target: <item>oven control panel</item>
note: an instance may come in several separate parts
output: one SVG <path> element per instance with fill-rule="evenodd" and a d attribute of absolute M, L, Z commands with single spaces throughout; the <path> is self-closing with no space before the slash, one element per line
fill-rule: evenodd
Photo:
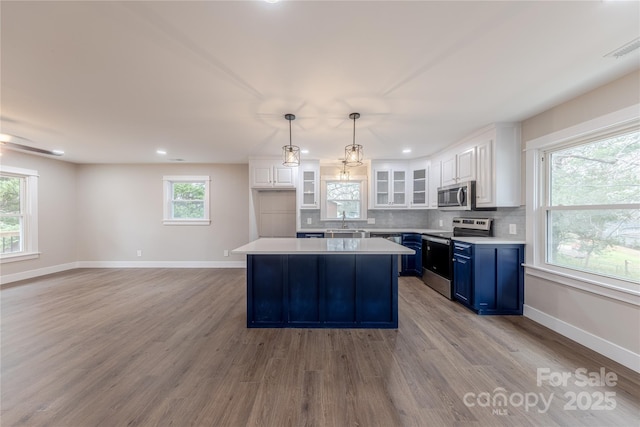
<path fill-rule="evenodd" d="M 465 229 L 482 230 L 487 231 L 491 229 L 493 219 L 489 218 L 464 218 L 458 217 L 453 219 L 452 223 L 454 228 Z"/>

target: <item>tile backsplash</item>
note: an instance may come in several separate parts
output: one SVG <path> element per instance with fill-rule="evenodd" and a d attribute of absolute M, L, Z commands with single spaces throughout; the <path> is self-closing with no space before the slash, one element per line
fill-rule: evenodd
<path fill-rule="evenodd" d="M 525 208 L 520 206 L 515 208 L 499 208 L 495 211 L 451 211 L 429 210 L 368 210 L 368 218 L 375 218 L 375 224 L 368 224 L 366 220 L 357 222 L 349 221 L 349 228 L 383 229 L 394 228 L 440 229 L 450 231 L 452 227 L 452 218 L 457 217 L 482 218 L 493 218 L 494 233 L 496 237 L 519 239 L 525 240 Z M 301 229 L 320 229 L 341 228 L 342 221 L 320 221 L 320 209 L 316 210 L 301 210 Z M 516 234 L 509 234 L 509 224 L 514 224 L 516 228 Z M 307 224 L 307 218 L 311 218 L 311 224 Z M 438 225 L 442 219 L 443 226 Z"/>
<path fill-rule="evenodd" d="M 448 230 L 452 230 L 452 219 L 455 217 L 481 218 L 493 218 L 494 237 L 520 239 L 525 240 L 525 206 L 512 208 L 499 208 L 495 211 L 451 211 L 429 210 L 427 228 Z M 509 234 L 509 224 L 514 224 L 516 228 L 516 234 Z M 438 226 L 441 219 L 444 226 Z"/>

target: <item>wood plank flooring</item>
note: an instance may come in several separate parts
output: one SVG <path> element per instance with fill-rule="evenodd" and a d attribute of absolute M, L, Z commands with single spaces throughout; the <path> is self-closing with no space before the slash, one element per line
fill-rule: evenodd
<path fill-rule="evenodd" d="M 480 317 L 424 286 L 418 278 L 400 278 L 398 330 L 246 329 L 245 271 L 240 269 L 80 269 L 17 283 L 1 290 L 1 400 L 0 425 L 7 426 L 363 426 L 604 426 L 631 426 L 640 423 L 640 375 L 523 317 Z M 616 386 L 580 387 L 573 376 L 566 385 L 537 384 L 537 367 L 560 373 L 585 368 L 588 372 L 611 371 L 619 377 Z M 614 410 L 596 410 L 593 405 L 603 391 L 613 393 Z M 552 401 L 547 411 L 541 401 L 527 409 L 522 399 L 533 401 L 533 395 Z M 492 400 L 501 390 L 510 400 L 502 407 Z M 572 393 L 584 409 L 570 410 Z"/>

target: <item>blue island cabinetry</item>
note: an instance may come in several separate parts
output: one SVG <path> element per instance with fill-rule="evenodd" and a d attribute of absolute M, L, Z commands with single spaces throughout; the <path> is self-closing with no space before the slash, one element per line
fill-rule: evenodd
<path fill-rule="evenodd" d="M 382 254 L 263 254 L 257 255 L 247 254 L 247 328 L 279 327 L 324 328 L 398 328 L 398 277 L 398 256 Z"/>
<path fill-rule="evenodd" d="M 524 274 L 522 265 L 524 261 L 524 244 L 476 244 L 454 241 L 453 278 L 454 297 L 458 301 L 479 314 L 484 315 L 494 314 L 499 315 L 519 315 L 523 314 L 524 290 Z"/>

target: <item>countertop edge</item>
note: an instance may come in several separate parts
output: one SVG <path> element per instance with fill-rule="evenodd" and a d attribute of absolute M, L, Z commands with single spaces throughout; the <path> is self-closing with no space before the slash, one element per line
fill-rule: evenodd
<path fill-rule="evenodd" d="M 416 254 L 414 250 L 385 239 L 338 238 L 328 239 L 267 238 L 262 238 L 248 243 L 232 250 L 231 254 L 266 255 L 272 254 L 287 255 L 408 255 Z"/>
<path fill-rule="evenodd" d="M 513 240 L 504 238 L 496 237 L 452 237 L 452 240 L 464 242 L 474 244 L 491 244 L 495 245 L 500 244 L 518 244 L 525 245 L 527 241 L 514 239 Z"/>

